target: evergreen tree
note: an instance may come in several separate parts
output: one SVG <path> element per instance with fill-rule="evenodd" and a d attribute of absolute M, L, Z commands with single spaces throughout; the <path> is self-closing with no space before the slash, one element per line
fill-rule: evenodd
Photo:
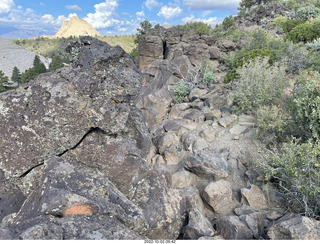
<path fill-rule="evenodd" d="M 6 74 L 2 73 L 4 72 L 0 70 L 0 92 L 6 91 L 8 89 L 2 85 L 5 83 L 9 80 L 7 76 L 4 75 Z"/>
<path fill-rule="evenodd" d="M 47 71 L 47 70 L 44 64 L 43 65 L 42 61 L 36 69 L 37 76 L 38 75 L 44 73 L 48 72 Z"/>
<path fill-rule="evenodd" d="M 41 61 L 38 55 L 36 55 L 33 63 L 33 66 L 36 76 L 42 73 L 45 73 L 47 71 L 45 66 Z"/>
<path fill-rule="evenodd" d="M 7 82 L 9 80 L 7 76 L 5 76 L 4 72 L 0 70 L 0 84 L 2 87 L 2 84 Z"/>
<path fill-rule="evenodd" d="M 152 24 L 146 19 L 144 21 L 140 23 L 140 28 L 137 28 L 138 33 L 137 36 L 137 37 L 134 42 L 137 44 L 139 44 L 140 40 L 140 37 L 146 33 L 147 31 L 148 30 L 152 28 Z"/>
<path fill-rule="evenodd" d="M 52 61 L 53 62 L 51 62 L 49 67 L 50 71 L 54 71 L 60 68 L 64 67 L 63 61 L 62 60 L 60 56 L 59 55 L 55 55 L 54 57 L 53 55 Z"/>
<path fill-rule="evenodd" d="M 24 83 L 28 82 L 33 79 L 35 79 L 38 75 L 38 74 L 35 69 L 36 68 L 31 68 L 27 70 L 23 73 L 22 72 L 21 78 L 21 82 Z"/>
<path fill-rule="evenodd" d="M 15 82 L 21 83 L 21 74 L 18 68 L 15 66 L 13 70 L 11 80 Z"/>
<path fill-rule="evenodd" d="M 33 62 L 33 67 L 35 68 L 39 66 L 41 62 L 40 57 L 37 55 L 36 55 Z"/>

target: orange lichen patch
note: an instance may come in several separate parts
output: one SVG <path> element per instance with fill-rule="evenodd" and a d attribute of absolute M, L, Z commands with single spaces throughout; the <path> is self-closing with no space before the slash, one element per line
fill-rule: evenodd
<path fill-rule="evenodd" d="M 89 116 L 87 113 L 86 115 L 87 119 Z"/>
<path fill-rule="evenodd" d="M 64 217 L 72 215 L 79 215 L 86 216 L 90 216 L 94 214 L 94 208 L 90 206 L 86 205 L 76 205 L 71 207 L 65 211 L 62 212 L 63 216 Z"/>
<path fill-rule="evenodd" d="M 81 105 L 80 108 L 82 109 L 86 106 L 83 105 Z"/>

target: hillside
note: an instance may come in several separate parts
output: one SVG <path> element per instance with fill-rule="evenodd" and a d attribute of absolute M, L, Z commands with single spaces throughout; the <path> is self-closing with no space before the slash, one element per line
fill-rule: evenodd
<path fill-rule="evenodd" d="M 158 25 L 153 27 L 146 19 L 138 30 L 139 69 L 134 59 L 121 48 L 89 36 L 80 37 L 70 42 L 64 50 L 70 59 L 69 66 L 39 76 L 13 91 L 0 92 L 0 239 L 21 240 L 147 240 L 164 240 L 168 243 L 183 240 L 320 240 L 320 0 L 240 0 L 238 15 L 226 17 L 222 23 L 213 28 L 201 21 L 165 28 Z M 46 39 L 39 38 L 37 44 L 46 43 Z"/>
<path fill-rule="evenodd" d="M 8 40 L 1 38 L 0 39 L 0 69 L 4 72 L 6 76 L 11 77 L 13 69 L 15 66 L 22 72 L 32 67 L 33 67 L 33 62 L 36 54 L 35 53 L 24 48 Z M 45 64 L 46 68 L 48 68 L 51 61 L 51 60 L 42 56 L 40 56 L 40 60 Z"/>

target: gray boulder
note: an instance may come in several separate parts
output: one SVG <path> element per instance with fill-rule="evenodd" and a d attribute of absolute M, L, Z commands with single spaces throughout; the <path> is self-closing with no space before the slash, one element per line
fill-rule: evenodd
<path fill-rule="evenodd" d="M 216 232 L 213 228 L 213 227 L 209 220 L 204 216 L 202 214 L 198 209 L 193 209 L 189 211 L 189 220 L 188 225 L 184 228 L 182 232 L 184 235 L 184 239 L 189 239 L 194 240 L 198 239 L 203 236 L 213 236 L 217 233 Z"/>
<path fill-rule="evenodd" d="M 320 222 L 314 219 L 309 218 L 302 216 L 294 214 L 288 213 L 283 217 L 277 220 L 271 227 L 268 231 L 268 235 L 270 239 L 275 240 L 320 240 Z"/>
<path fill-rule="evenodd" d="M 252 231 L 248 228 L 246 224 L 241 221 L 238 216 L 227 216 L 220 218 L 217 222 L 217 230 L 220 235 L 225 239 L 228 240 L 248 240 L 253 239 L 253 235 Z"/>

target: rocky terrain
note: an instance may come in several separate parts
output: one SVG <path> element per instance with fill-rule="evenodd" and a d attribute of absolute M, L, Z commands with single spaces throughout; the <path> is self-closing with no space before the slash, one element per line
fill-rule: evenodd
<path fill-rule="evenodd" d="M 67 38 L 71 36 L 77 36 L 75 37 L 84 36 L 93 36 L 93 37 L 97 36 L 101 36 L 101 34 L 92 27 L 89 23 L 82 19 L 77 17 L 78 16 L 73 16 L 69 21 L 65 21 L 57 33 L 53 36 L 50 38 L 63 38 L 61 37 Z"/>
<path fill-rule="evenodd" d="M 0 39 L 0 60 L 1 58 L 0 66 L 0 70 L 2 70 L 6 76 L 11 77 L 13 69 L 15 66 L 21 71 L 19 72 L 23 72 L 28 69 L 33 67 L 33 62 L 36 54 L 8 40 L 1 38 Z M 51 61 L 51 59 L 46 58 L 42 56 L 39 56 L 41 61 L 43 62 L 47 69 L 48 68 Z"/>
<path fill-rule="evenodd" d="M 0 239 L 18 239 L 22 240 L 39 239 L 61 240 L 80 239 L 92 240 L 99 239 L 190 239 L 194 240 L 295 239 L 320 239 L 320 221 L 291 213 L 285 207 L 286 197 L 266 183 L 263 175 L 257 165 L 260 142 L 254 139 L 256 128 L 256 117 L 245 114 L 236 115 L 230 107 L 229 95 L 233 85 L 221 83 L 227 71 L 224 61 L 227 55 L 244 46 L 245 42 L 235 42 L 230 38 L 200 35 L 193 31 L 183 32 L 176 29 L 161 29 L 151 30 L 140 40 L 140 73 L 131 57 L 118 46 L 113 47 L 92 37 L 81 37 L 79 41 L 70 43 L 67 50 L 72 61 L 71 66 L 43 75 L 13 91 L 0 93 L 0 132 L 1 136 L 0 165 Z M 196 84 L 181 104 L 174 103 L 174 91 L 181 80 L 197 74 L 199 68 L 207 60 L 215 69 L 215 74 L 219 83 L 210 85 Z"/>

